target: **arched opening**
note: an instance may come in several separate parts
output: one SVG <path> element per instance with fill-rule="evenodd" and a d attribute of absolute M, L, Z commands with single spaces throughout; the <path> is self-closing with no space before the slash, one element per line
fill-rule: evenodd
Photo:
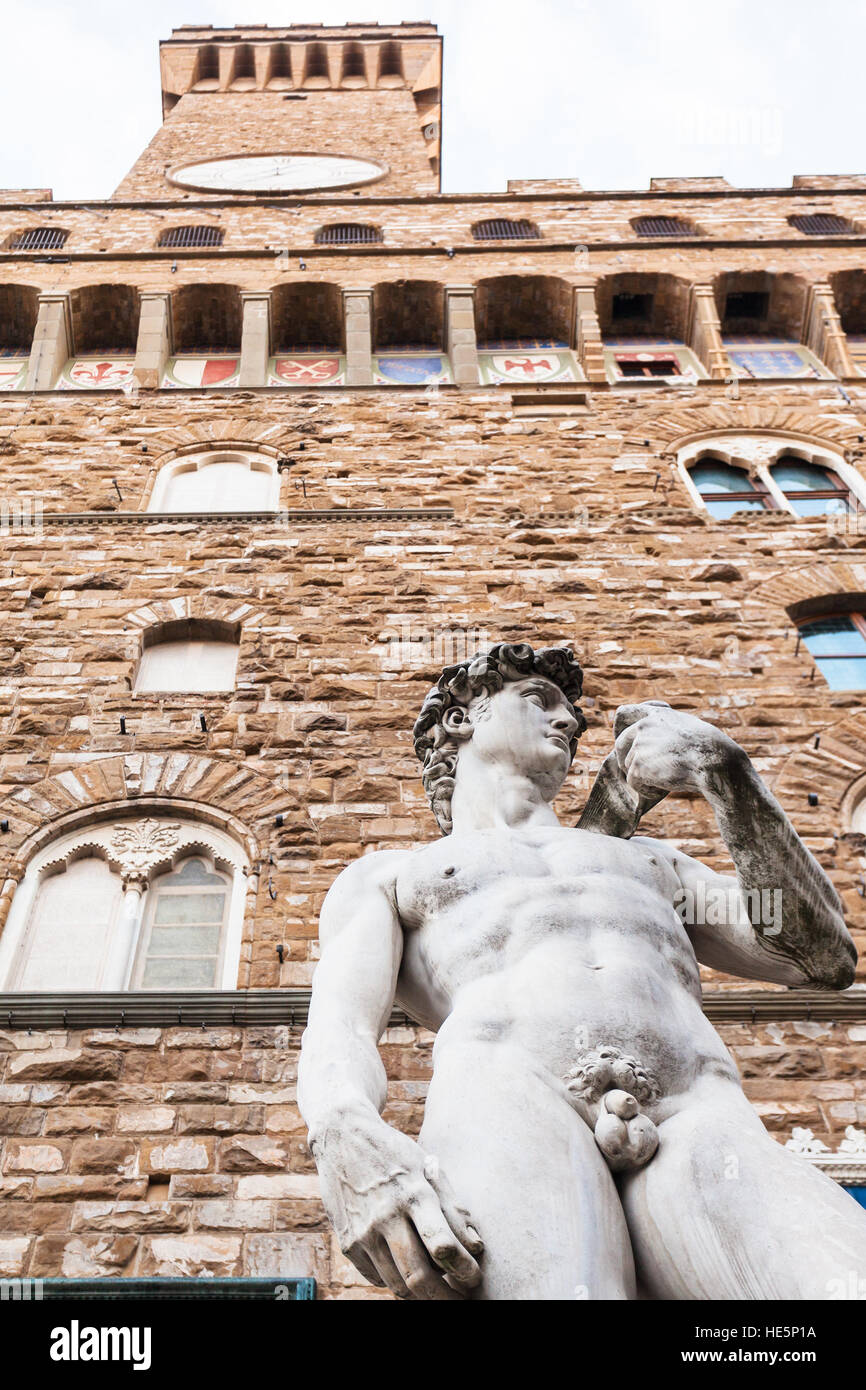
<path fill-rule="evenodd" d="M 512 275 L 483 279 L 478 283 L 476 297 L 476 325 L 479 365 L 482 381 L 488 384 L 526 384 L 580 379 L 581 374 L 571 347 L 572 336 L 573 288 L 567 281 L 552 276 Z"/>
<path fill-rule="evenodd" d="M 438 282 L 402 280 L 377 284 L 374 292 L 373 313 L 374 380 L 380 383 L 421 384 L 450 379 L 450 368 L 444 350 L 444 289 Z"/>
<path fill-rule="evenodd" d="M 286 90 L 292 87 L 292 75 L 289 44 L 284 43 L 272 44 L 269 50 L 267 79 L 266 86 L 274 90 Z"/>
<path fill-rule="evenodd" d="M 307 46 L 304 73 L 303 86 L 312 89 L 317 88 L 322 89 L 330 86 L 330 77 L 328 63 L 327 51 L 324 43 L 312 43 Z"/>
<path fill-rule="evenodd" d="M 271 360 L 269 377 L 270 385 L 338 385 L 344 378 L 342 294 L 339 286 L 329 283 L 308 282 L 304 283 L 287 283 L 277 286 L 272 295 L 272 335 L 274 356 Z"/>
<path fill-rule="evenodd" d="M 383 239 L 381 229 L 369 223 L 332 223 L 318 228 L 314 235 L 314 243 L 318 245 L 360 245 L 381 243 Z"/>
<path fill-rule="evenodd" d="M 737 271 L 720 274 L 714 282 L 714 292 L 722 330 L 723 341 L 735 374 L 744 378 L 791 377 L 820 377 L 828 375 L 818 359 L 801 341 L 807 290 L 806 282 L 796 275 L 757 271 Z"/>
<path fill-rule="evenodd" d="M 664 215 L 654 215 L 652 216 L 643 216 L 632 219 L 631 225 L 637 236 L 644 238 L 670 238 L 693 237 L 699 234 L 695 226 L 691 221 L 679 217 Z"/>
<path fill-rule="evenodd" d="M 53 226 L 42 226 L 29 228 L 14 232 L 9 238 L 6 244 L 6 249 L 20 251 L 47 251 L 60 249 L 65 243 L 69 235 L 68 230 Z"/>
<path fill-rule="evenodd" d="M 140 309 L 138 292 L 133 286 L 101 284 L 74 289 L 70 296 L 73 355 L 63 368 L 58 383 L 60 389 L 122 389 L 132 382 Z"/>
<path fill-rule="evenodd" d="M 688 467 L 688 471 L 691 482 L 705 510 L 717 520 L 726 520 L 744 511 L 761 511 L 772 509 L 773 503 L 765 487 L 757 480 L 752 479 L 746 469 L 732 465 L 710 454 L 705 454 Z"/>
<path fill-rule="evenodd" d="M 236 382 L 240 363 L 242 324 L 242 305 L 240 292 L 235 286 L 224 284 L 207 285 L 195 284 L 182 287 L 172 295 L 172 315 L 174 335 L 174 357 L 169 360 L 164 384 L 169 386 L 194 387 L 230 386 Z"/>
<path fill-rule="evenodd" d="M 363 49 L 359 43 L 353 41 L 343 45 L 341 76 L 341 86 L 348 88 L 359 88 L 367 86 L 367 80 Z"/>
<path fill-rule="evenodd" d="M 0 284 L 0 390 L 21 390 L 25 383 L 28 363 L 38 312 L 38 292 L 34 287 L 11 284 Z"/>
<path fill-rule="evenodd" d="M 381 45 L 379 52 L 378 77 L 378 85 L 382 87 L 395 87 L 402 86 L 404 82 L 401 47 L 396 41 L 388 41 Z"/>
<path fill-rule="evenodd" d="M 234 50 L 230 88 L 237 91 L 252 90 L 256 87 L 255 59 L 253 46 L 249 44 L 241 44 L 236 46 Z"/>
<path fill-rule="evenodd" d="M 140 309 L 138 292 L 133 286 L 103 284 L 83 287 L 71 292 L 72 335 L 76 356 L 96 353 L 118 355 L 135 354 Z"/>
<path fill-rule="evenodd" d="M 862 374 L 866 376 L 866 271 L 858 269 L 837 272 L 829 277 L 835 303 L 848 344 L 850 354 L 856 367 Z"/>
<path fill-rule="evenodd" d="M 687 280 L 668 274 L 623 273 L 601 278 L 596 289 L 597 310 L 605 349 L 605 361 L 610 380 L 668 378 L 696 379 L 704 374 L 700 363 L 686 344 L 691 286 Z"/>
<path fill-rule="evenodd" d="M 223 513 L 273 511 L 277 509 L 279 497 L 279 480 L 274 459 L 263 455 L 248 455 L 237 452 L 216 450 L 204 453 L 185 455 L 171 461 L 162 468 L 156 480 L 148 507 L 149 512 L 180 514 L 219 514 Z"/>
<path fill-rule="evenodd" d="M 21 991 L 235 988 L 237 980 L 246 891 L 247 855 L 234 838 L 179 806 L 167 810 L 80 816 L 78 826 L 53 837 L 30 855 L 0 941 L 0 989 Z"/>
<path fill-rule="evenodd" d="M 798 628 L 798 651 L 806 650 L 813 660 L 816 670 L 832 691 L 866 691 L 866 594 L 845 593 L 811 598 L 789 608 L 788 613 Z"/>
<path fill-rule="evenodd" d="M 239 650 L 240 626 L 213 620 L 185 618 L 153 626 L 145 630 L 142 641 L 142 650 L 134 685 L 134 694 L 199 693 L 229 692 L 234 689 Z"/>
<path fill-rule="evenodd" d="M 198 49 L 196 57 L 196 64 L 193 90 L 215 90 L 219 83 L 219 51 L 216 45 L 206 45 Z"/>
<path fill-rule="evenodd" d="M 526 219 L 515 220 L 504 218 L 479 220 L 472 225 L 471 232 L 474 240 L 481 241 L 504 240 L 519 240 L 540 239 L 540 232 L 536 224 Z"/>

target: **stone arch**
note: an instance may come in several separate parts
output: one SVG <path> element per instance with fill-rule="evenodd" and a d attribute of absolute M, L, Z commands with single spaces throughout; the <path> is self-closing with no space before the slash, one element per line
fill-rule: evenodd
<path fill-rule="evenodd" d="M 687 338 L 691 288 L 691 282 L 682 277 L 666 273 L 644 272 L 620 272 L 600 278 L 596 286 L 596 304 L 602 336 L 649 336 L 685 342 Z M 618 318 L 618 306 L 627 305 L 627 314 Z"/>
<path fill-rule="evenodd" d="M 121 284 L 99 284 L 85 286 L 72 290 L 70 294 L 72 334 L 75 354 L 112 351 L 134 354 L 136 350 L 140 308 L 138 291 L 134 286 Z"/>
<path fill-rule="evenodd" d="M 440 351 L 444 341 L 444 288 L 440 282 L 432 280 L 381 281 L 374 289 L 373 328 L 374 350 L 387 350 L 411 345 Z"/>
<path fill-rule="evenodd" d="M 835 561 L 830 563 L 816 564 L 781 570 L 756 588 L 754 595 L 756 600 L 788 613 L 795 612 L 802 616 L 808 612 L 809 605 L 831 596 L 843 595 L 854 596 L 866 594 L 866 562 Z"/>
<path fill-rule="evenodd" d="M 9 794 L 5 808 L 11 825 L 5 846 L 11 855 L 4 876 L 12 877 L 23 868 L 25 859 L 55 836 L 84 823 L 134 813 L 157 813 L 201 818 L 206 822 L 227 828 L 244 847 L 253 866 L 270 847 L 275 815 L 286 810 L 293 797 L 268 776 L 243 762 L 184 751 L 165 753 L 142 751 L 99 758 L 59 771 L 31 785 L 20 786 Z"/>
<path fill-rule="evenodd" d="M 762 403 L 727 398 L 716 405 L 673 409 L 659 416 L 652 424 L 656 437 L 667 446 L 665 452 L 671 454 L 704 436 L 721 436 L 726 433 L 737 434 L 760 433 L 800 439 L 806 445 L 831 447 L 850 452 L 858 450 L 862 426 L 854 419 L 821 414 L 809 407 L 793 409 L 790 405 Z"/>
<path fill-rule="evenodd" d="M 763 334 L 799 342 L 803 332 L 808 283 L 804 277 L 792 273 L 761 270 L 732 270 L 720 272 L 714 279 L 713 286 L 716 304 L 723 335 Z"/>
<path fill-rule="evenodd" d="M 476 321 L 479 346 L 491 341 L 518 339 L 551 339 L 571 345 L 573 334 L 573 312 L 574 288 L 570 282 L 558 276 L 525 274 L 488 277 L 478 281 L 476 297 Z"/>
<path fill-rule="evenodd" d="M 814 739 L 810 733 L 808 745 L 792 752 L 782 764 L 775 779 L 774 793 L 782 803 L 804 805 L 809 791 L 819 786 L 824 817 L 831 816 L 834 822 L 834 834 L 850 833 L 851 817 L 854 808 L 866 794 L 866 710 L 849 713 L 828 727 L 815 731 L 821 735 L 818 748 L 814 748 Z"/>
<path fill-rule="evenodd" d="M 273 442 L 274 437 L 279 437 L 284 446 L 286 441 L 281 427 L 273 427 L 264 433 L 272 438 L 261 437 L 261 425 L 252 420 L 243 423 L 235 419 L 179 426 L 165 431 L 155 439 L 148 440 L 148 474 L 139 503 L 139 510 L 147 511 L 158 477 L 167 465 L 186 455 L 216 451 L 222 452 L 236 450 L 246 454 L 256 453 L 277 460 L 286 451 Z"/>

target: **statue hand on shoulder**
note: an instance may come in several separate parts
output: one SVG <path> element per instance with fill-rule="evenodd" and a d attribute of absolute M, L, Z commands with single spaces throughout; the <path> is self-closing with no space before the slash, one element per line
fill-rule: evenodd
<path fill-rule="evenodd" d="M 466 1209 L 458 1204 L 435 1157 L 425 1153 L 415 1141 L 376 1118 L 357 1116 L 329 1128 L 311 1143 L 322 1183 L 322 1197 L 343 1251 L 363 1275 L 377 1285 L 389 1287 L 397 1296 L 419 1299 L 458 1299 L 480 1282 L 483 1244 Z"/>
<path fill-rule="evenodd" d="M 615 744 L 614 749 L 618 764 L 629 785 L 638 793 L 647 795 L 657 791 L 676 793 L 689 791 L 705 794 L 709 788 L 730 776 L 738 764 L 746 760 L 746 756 L 736 743 L 717 727 L 697 717 L 677 711 L 662 701 L 647 701 L 639 704 L 619 706 L 614 719 Z"/>

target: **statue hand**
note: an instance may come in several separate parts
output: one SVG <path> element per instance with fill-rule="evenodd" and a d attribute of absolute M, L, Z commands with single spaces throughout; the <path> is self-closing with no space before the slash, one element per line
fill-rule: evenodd
<path fill-rule="evenodd" d="M 406 1299 L 457 1299 L 480 1282 L 481 1271 L 477 1261 L 484 1245 L 471 1223 L 469 1213 L 457 1203 L 435 1157 L 425 1153 L 415 1141 L 384 1123 L 364 1116 L 333 1127 L 313 1147 L 322 1183 L 323 1199 L 343 1251 L 366 1278 Z"/>
<path fill-rule="evenodd" d="M 699 718 L 674 710 L 664 702 L 648 701 L 639 704 L 619 706 L 614 720 L 615 756 L 628 784 L 638 793 L 691 791 L 704 794 L 714 781 L 730 772 L 739 760 L 745 759 L 745 753 L 721 730 Z"/>

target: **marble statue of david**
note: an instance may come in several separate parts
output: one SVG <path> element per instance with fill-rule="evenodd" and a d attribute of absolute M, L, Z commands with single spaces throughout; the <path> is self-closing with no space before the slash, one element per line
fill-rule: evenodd
<path fill-rule="evenodd" d="M 833 887 L 739 747 L 718 728 L 657 701 L 619 708 L 614 743 L 577 828 L 561 826 L 552 808 L 586 724 L 578 707 L 582 672 L 569 650 L 502 644 L 443 673 L 415 724 L 415 744 L 442 839 L 409 851 L 372 852 L 352 863 L 332 885 L 320 918 L 322 950 L 302 1052 L 299 1096 L 328 1211 L 344 1251 L 371 1282 L 415 1299 L 828 1299 L 866 1277 L 866 1214 L 837 1184 L 770 1138 L 743 1094 L 734 1062 L 702 1011 L 698 963 L 748 979 L 841 990 L 852 983 L 856 954 Z M 387 1079 L 376 1047 L 395 1002 L 437 1034 L 423 1128 L 417 1142 L 382 1121 Z M 667 793 L 700 793 L 711 806 L 737 876 L 718 875 L 667 843 L 633 834 L 641 814 Z M 681 910 L 712 895 L 733 907 L 713 914 Z M 769 902 L 780 910 L 756 914 L 755 904 Z"/>

